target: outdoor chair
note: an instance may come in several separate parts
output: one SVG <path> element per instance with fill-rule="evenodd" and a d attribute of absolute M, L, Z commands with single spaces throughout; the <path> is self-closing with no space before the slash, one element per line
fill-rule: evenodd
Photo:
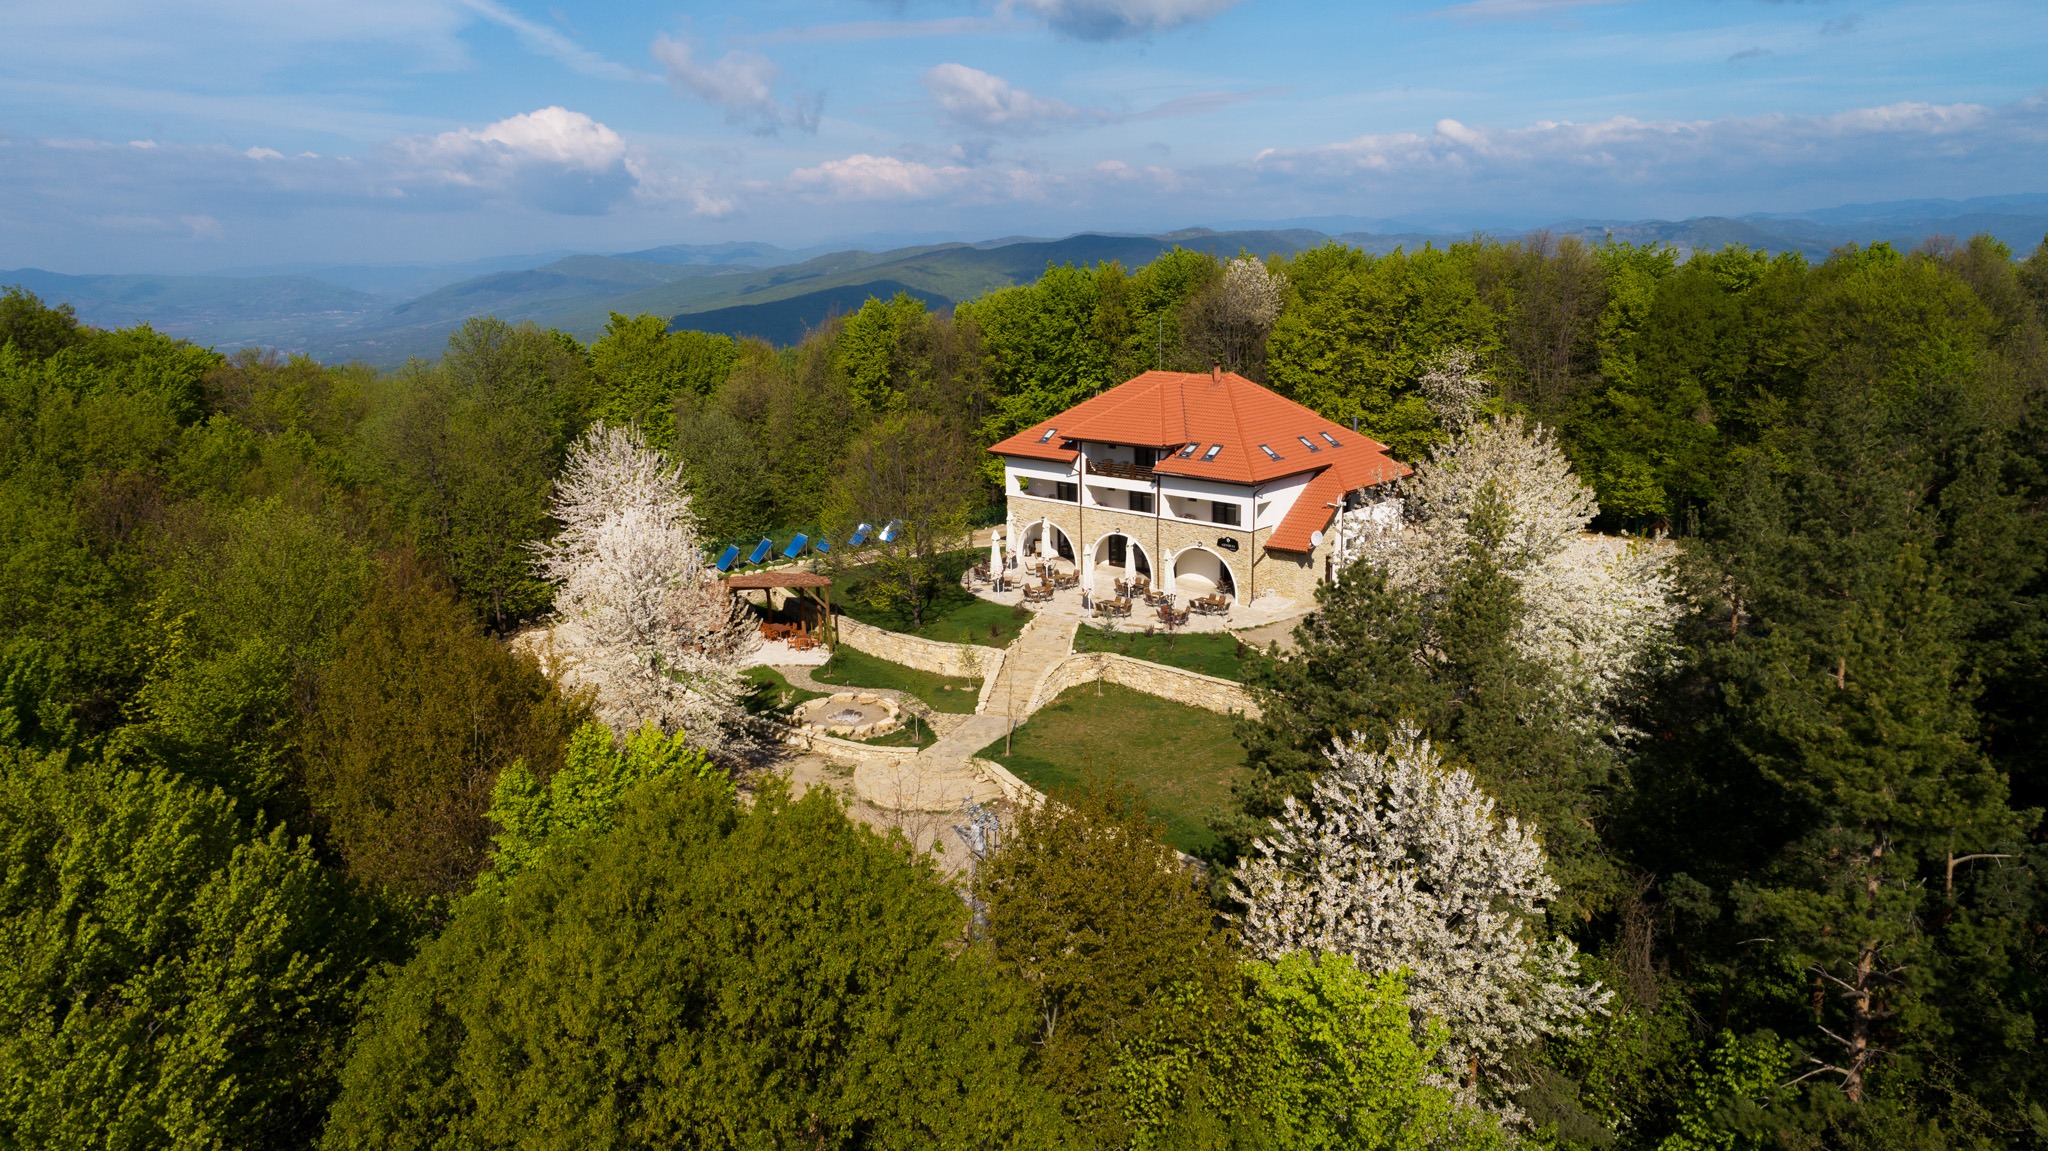
<path fill-rule="evenodd" d="M 1148 606 L 1157 607 L 1171 604 L 1174 598 L 1173 593 L 1146 590 L 1143 597 Z"/>

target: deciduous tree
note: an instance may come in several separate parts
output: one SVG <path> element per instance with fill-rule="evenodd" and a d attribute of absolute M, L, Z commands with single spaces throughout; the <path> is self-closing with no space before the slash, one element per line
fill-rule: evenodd
<path fill-rule="evenodd" d="M 1446 1029 L 1437 1062 L 1443 1073 L 1505 1113 L 1514 1114 L 1512 1060 L 1547 1035 L 1577 1035 L 1587 1014 L 1603 1007 L 1610 993 L 1579 982 L 1575 947 L 1561 936 L 1544 941 L 1536 931 L 1544 904 L 1558 892 L 1535 833 L 1512 817 L 1500 818 L 1469 772 L 1445 768 L 1427 740 L 1405 727 L 1381 751 L 1344 741 L 1330 750 L 1332 770 L 1317 779 L 1308 803 L 1289 799 L 1286 812 L 1233 880 L 1233 892 L 1242 905 L 1243 944 L 1253 955 L 1270 959 L 1296 951 L 1350 955 L 1368 973 L 1408 972 L 1409 999 L 1418 1014 Z"/>

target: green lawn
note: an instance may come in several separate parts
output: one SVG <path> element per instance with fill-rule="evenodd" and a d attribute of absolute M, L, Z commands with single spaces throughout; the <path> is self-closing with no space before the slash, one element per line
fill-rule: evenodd
<path fill-rule="evenodd" d="M 927 605 L 921 625 L 913 625 L 909 613 L 896 608 L 877 608 L 862 601 L 861 588 L 867 568 L 855 567 L 836 574 L 832 605 L 858 621 L 884 629 L 940 641 L 1007 647 L 1028 620 L 1030 614 L 977 597 L 960 585 L 960 577 L 971 565 L 987 558 L 986 550 L 973 549 L 942 554 L 939 558 L 940 579 L 934 584 L 932 601 Z"/>
<path fill-rule="evenodd" d="M 905 714 L 902 727 L 885 735 L 860 741 L 869 745 L 889 747 L 924 747 L 936 742 L 936 736 L 921 720 Z"/>
<path fill-rule="evenodd" d="M 1181 668 L 1221 678 L 1242 681 L 1243 661 L 1240 654 L 1250 655 L 1249 648 L 1229 633 L 1185 633 L 1170 635 L 1161 630 L 1152 634 L 1107 631 L 1093 626 L 1082 626 L 1077 633 L 1074 648 L 1081 652 L 1104 651 Z"/>
<path fill-rule="evenodd" d="M 1110 779 L 1135 789 L 1144 806 L 1166 826 L 1165 840 L 1179 849 L 1197 855 L 1218 842 L 1209 825 L 1210 817 L 1235 810 L 1230 787 L 1244 770 L 1244 754 L 1229 717 L 1108 684 L 1085 684 L 1069 690 L 1014 731 L 1012 753 L 1005 756 L 999 739 L 979 754 L 1000 763 L 1041 792 L 1094 779 Z"/>
<path fill-rule="evenodd" d="M 811 674 L 817 681 L 838 686 L 893 689 L 909 693 L 938 711 L 964 714 L 974 712 L 980 686 L 979 680 L 943 676 L 911 668 L 869 655 L 842 644 L 835 649 L 831 661 Z"/>
<path fill-rule="evenodd" d="M 791 709 L 808 700 L 820 697 L 824 694 L 791 685 L 781 673 L 770 667 L 759 666 L 746 669 L 744 676 L 755 688 L 746 702 L 747 710 L 755 714 L 774 714 L 786 717 Z"/>

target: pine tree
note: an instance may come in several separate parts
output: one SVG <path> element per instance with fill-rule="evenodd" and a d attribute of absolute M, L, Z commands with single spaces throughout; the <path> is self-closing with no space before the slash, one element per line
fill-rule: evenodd
<path fill-rule="evenodd" d="M 1874 1068 L 1921 1019 L 1914 1018 L 1938 959 L 1930 932 L 1939 890 L 1948 890 L 1958 859 L 1998 854 L 2024 831 L 2023 821 L 2006 804 L 2006 784 L 1978 751 L 1947 598 L 1921 548 L 1907 544 L 1889 565 L 1858 581 L 1826 627 L 1773 631 L 1752 652 L 1753 673 L 1738 695 L 1746 748 L 1786 799 L 1808 812 L 1808 830 L 1787 846 L 1767 875 L 1737 890 L 1745 917 L 1773 934 L 1774 953 L 1789 977 L 1813 981 L 1816 1027 L 1831 1049 L 1813 1071 L 1836 1076 L 1850 1101 L 1863 1102 Z"/>

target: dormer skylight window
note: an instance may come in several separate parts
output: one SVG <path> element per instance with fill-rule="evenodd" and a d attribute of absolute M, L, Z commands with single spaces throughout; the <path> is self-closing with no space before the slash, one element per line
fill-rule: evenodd
<path fill-rule="evenodd" d="M 1262 452 L 1273 461 L 1279 461 L 1283 458 L 1267 444 L 1262 443 L 1258 446 Z"/>
<path fill-rule="evenodd" d="M 1211 444 L 1201 457 L 1201 462 L 1213 462 L 1216 458 L 1224 446 L 1219 443 Z"/>
<path fill-rule="evenodd" d="M 1195 453 L 1201 446 L 1198 442 L 1190 442 L 1183 447 L 1177 454 L 1177 458 L 1185 460 L 1193 457 Z"/>
<path fill-rule="evenodd" d="M 1305 436 L 1297 436 L 1298 441 L 1312 453 L 1319 452 L 1321 449 L 1314 444 Z"/>
<path fill-rule="evenodd" d="M 1326 441 L 1332 448 L 1341 447 L 1341 444 L 1328 431 L 1318 432 L 1322 439 Z"/>
<path fill-rule="evenodd" d="M 1055 427 L 1049 427 L 1039 438 L 1037 442 L 1041 444 L 1048 443 L 1056 436 L 1058 429 Z"/>

